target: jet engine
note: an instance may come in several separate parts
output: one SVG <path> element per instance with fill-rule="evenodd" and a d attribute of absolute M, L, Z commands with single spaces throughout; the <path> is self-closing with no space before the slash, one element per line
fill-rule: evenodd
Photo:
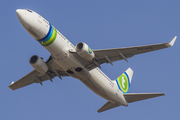
<path fill-rule="evenodd" d="M 92 61 L 94 59 L 95 55 L 94 53 L 88 45 L 82 42 L 78 43 L 76 46 L 76 50 L 78 54 L 79 55 L 83 58 L 89 61 Z"/>
<path fill-rule="evenodd" d="M 43 59 L 36 55 L 33 55 L 30 59 L 29 61 L 32 67 L 39 72 L 43 74 L 44 74 L 48 71 L 48 67 L 44 61 L 42 60 Z"/>

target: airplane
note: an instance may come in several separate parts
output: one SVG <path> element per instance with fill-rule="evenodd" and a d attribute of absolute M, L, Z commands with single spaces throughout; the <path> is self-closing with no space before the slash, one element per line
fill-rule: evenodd
<path fill-rule="evenodd" d="M 80 42 L 75 46 L 65 37 L 50 23 L 47 20 L 37 13 L 29 9 L 17 9 L 16 13 L 20 22 L 27 32 L 35 39 L 46 49 L 50 52 L 50 56 L 45 63 L 42 58 L 36 55 L 32 56 L 29 61 L 34 70 L 28 74 L 17 81 L 16 82 L 12 82 L 9 88 L 13 90 L 35 83 L 40 83 L 42 86 L 44 81 L 49 80 L 53 83 L 53 78 L 57 76 L 61 79 L 66 76 L 70 76 L 79 80 L 95 93 L 108 101 L 98 110 L 99 113 L 119 106 L 128 106 L 128 104 L 134 102 L 147 99 L 164 95 L 164 93 L 128 93 L 133 75 L 133 71 L 130 67 L 115 80 L 112 80 L 100 70 L 101 68 L 100 64 L 106 63 L 110 63 L 112 66 L 114 61 L 123 60 L 128 61 L 127 59 L 132 57 L 135 55 L 148 52 L 170 47 L 172 46 L 176 40 L 177 36 L 176 36 L 168 43 L 157 44 L 141 46 L 120 48 L 109 49 L 93 50 L 84 42 Z"/>

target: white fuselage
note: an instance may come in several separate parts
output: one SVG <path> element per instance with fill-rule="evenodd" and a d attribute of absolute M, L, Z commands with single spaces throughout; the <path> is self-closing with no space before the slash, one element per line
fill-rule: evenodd
<path fill-rule="evenodd" d="M 119 89 L 115 81 L 111 81 L 99 68 L 95 68 L 89 71 L 72 55 L 70 51 L 76 51 L 75 46 L 68 40 L 45 19 L 41 16 L 35 12 L 30 10 L 24 9 L 18 9 L 16 12 L 20 21 L 23 26 L 31 36 L 32 36 L 37 40 L 39 40 L 45 37 L 49 32 L 51 26 L 54 30 L 56 30 L 57 34 L 54 41 L 50 42 L 46 44 L 42 42 L 41 42 L 44 48 L 45 47 L 51 54 L 51 55 L 56 63 L 65 71 L 71 76 L 80 80 L 89 88 L 94 92 L 100 96 L 112 102 L 114 102 L 120 105 L 122 105 L 127 106 L 128 104 L 124 98 L 123 94 Z M 79 67 L 83 69 L 81 72 L 77 72 L 75 69 Z M 70 71 L 74 73 L 72 74 L 69 72 L 67 71 Z M 55 35 L 55 33 L 51 33 L 54 34 L 51 36 Z"/>

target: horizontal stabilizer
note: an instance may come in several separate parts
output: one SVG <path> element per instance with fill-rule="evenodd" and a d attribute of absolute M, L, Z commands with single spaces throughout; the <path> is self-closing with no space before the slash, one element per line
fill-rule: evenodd
<path fill-rule="evenodd" d="M 109 101 L 101 107 L 98 111 L 99 113 L 110 109 L 114 108 L 118 106 L 121 106 L 119 105 L 118 105 L 115 103 Z"/>
<path fill-rule="evenodd" d="M 129 103 L 138 101 L 147 99 L 156 97 L 161 96 L 166 94 L 162 93 L 127 93 L 125 94 L 124 95 L 124 96 L 127 102 Z M 118 105 L 115 103 L 109 101 L 101 107 L 98 111 L 99 113 L 119 106 L 121 105 Z"/>
<path fill-rule="evenodd" d="M 124 96 L 127 102 L 129 103 L 138 101 L 147 99 L 160 96 L 165 95 L 164 93 L 126 93 L 128 94 L 124 94 Z"/>

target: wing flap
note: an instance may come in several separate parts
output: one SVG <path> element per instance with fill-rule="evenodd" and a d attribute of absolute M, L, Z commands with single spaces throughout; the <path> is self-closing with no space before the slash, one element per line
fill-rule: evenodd
<path fill-rule="evenodd" d="M 98 111 L 99 113 L 113 108 L 120 106 L 120 105 L 115 104 L 117 103 L 113 103 L 109 101 L 101 107 Z"/>
<path fill-rule="evenodd" d="M 138 101 L 147 99 L 156 97 L 161 96 L 166 94 L 162 93 L 126 93 L 128 94 L 124 94 L 124 96 L 127 102 L 129 103 Z"/>

